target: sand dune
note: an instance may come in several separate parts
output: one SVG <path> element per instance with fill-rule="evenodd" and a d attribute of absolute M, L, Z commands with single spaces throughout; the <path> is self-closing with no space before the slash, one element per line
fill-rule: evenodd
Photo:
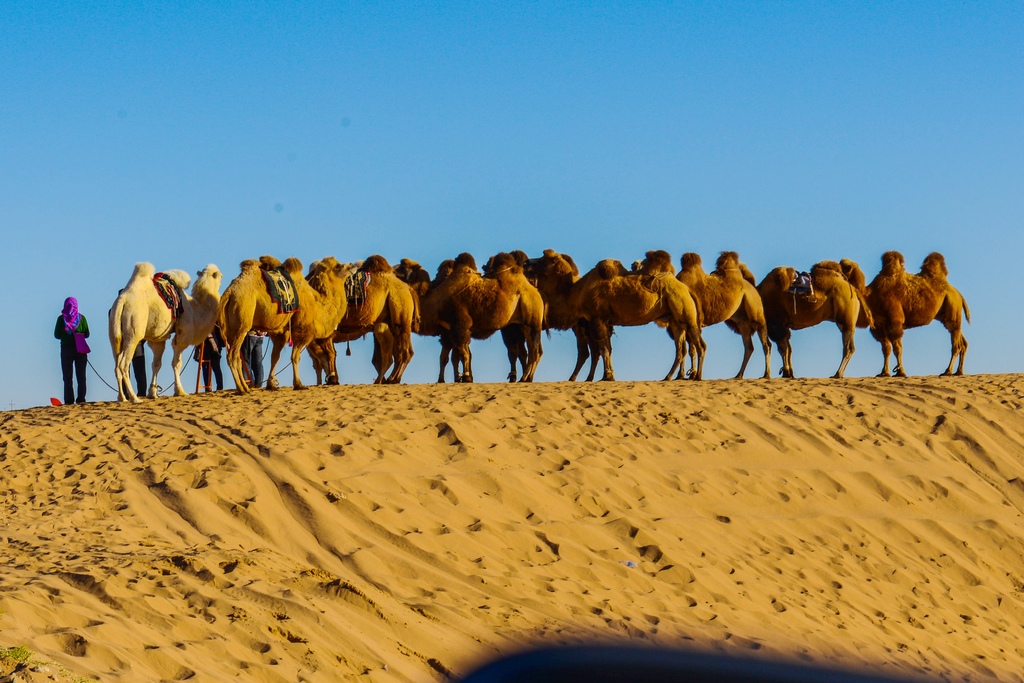
<path fill-rule="evenodd" d="M 531 644 L 596 639 L 698 649 L 959 680 L 1020 680 L 1024 665 L 1024 422 L 1021 409 L 1024 375 L 947 378 L 448 386 L 350 386 L 266 392 L 244 399 L 225 392 L 132 405 L 96 404 L 0 414 L 0 532 L 5 554 L 0 580 L 0 647 L 25 646 L 60 670 L 105 680 L 304 681 L 426 681 L 464 674 L 483 661 Z"/>

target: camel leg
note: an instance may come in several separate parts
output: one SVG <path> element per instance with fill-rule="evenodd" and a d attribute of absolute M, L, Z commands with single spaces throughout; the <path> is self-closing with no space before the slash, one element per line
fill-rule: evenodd
<path fill-rule="evenodd" d="M 841 328 L 843 347 L 843 355 L 841 363 L 837 371 L 831 378 L 842 379 L 847 366 L 850 361 L 855 350 L 854 341 L 855 324 L 850 324 Z"/>
<path fill-rule="evenodd" d="M 763 375 L 763 379 L 770 379 L 771 377 L 770 369 L 771 355 L 771 342 L 767 334 L 767 330 L 763 327 L 757 330 L 765 356 L 765 370 Z"/>
<path fill-rule="evenodd" d="M 243 396 L 251 390 L 244 378 L 244 372 L 242 371 L 241 348 L 241 342 L 234 344 L 228 344 L 226 354 L 228 368 L 232 375 L 236 388 L 236 393 Z"/>
<path fill-rule="evenodd" d="M 879 340 L 880 342 L 881 348 L 883 355 L 883 367 L 880 373 L 875 376 L 888 378 L 890 375 L 890 355 L 892 351 L 892 344 L 888 338 L 883 338 Z"/>
<path fill-rule="evenodd" d="M 953 372 L 954 361 L 959 361 L 955 375 L 959 376 L 963 375 L 963 369 L 964 359 L 967 348 L 967 342 L 962 333 L 959 324 L 959 319 L 954 323 L 946 323 L 945 326 L 950 333 L 951 339 L 951 357 L 948 366 L 941 376 L 951 376 Z"/>
<path fill-rule="evenodd" d="M 297 343 L 293 338 L 293 343 L 290 360 L 292 364 L 293 374 L 293 390 L 303 390 L 307 388 L 302 383 L 300 378 L 299 367 L 301 356 L 301 352 L 306 345 Z"/>
<path fill-rule="evenodd" d="M 271 355 L 271 361 L 265 388 L 269 390 L 275 390 L 279 388 L 279 382 L 276 377 L 276 368 L 287 339 L 287 333 L 282 333 L 271 337 L 272 344 Z"/>
<path fill-rule="evenodd" d="M 780 371 L 780 376 L 786 378 L 793 378 L 794 376 L 792 365 L 792 354 L 791 331 L 787 328 L 781 333 L 776 341 L 782 361 L 782 365 Z"/>
<path fill-rule="evenodd" d="M 441 349 L 439 361 L 440 367 L 437 383 L 445 383 L 445 369 L 449 362 L 449 358 L 452 350 L 451 343 L 446 333 L 442 333 L 440 337 Z M 455 382 L 458 378 L 458 370 L 456 367 L 455 372 Z"/>
<path fill-rule="evenodd" d="M 172 343 L 172 370 L 174 374 L 174 383 L 175 385 L 174 396 L 183 396 L 187 394 L 181 382 L 180 375 L 182 367 L 182 354 L 189 345 L 180 346 L 176 335 Z"/>
<path fill-rule="evenodd" d="M 753 334 L 749 328 L 743 328 L 741 333 L 744 349 L 744 354 L 740 369 L 733 379 L 742 379 L 745 373 L 745 370 L 754 350 L 753 339 Z"/>
<path fill-rule="evenodd" d="M 520 382 L 532 382 L 534 379 L 535 372 L 543 352 L 542 345 L 542 332 L 539 327 L 535 329 L 524 329 L 527 355 L 526 361 L 523 365 L 524 371 Z"/>
<path fill-rule="evenodd" d="M 670 380 L 677 371 L 681 371 L 685 361 L 687 343 L 685 334 L 682 327 L 674 323 L 669 323 L 668 332 L 674 343 L 675 351 L 673 363 L 668 373 L 664 378 L 664 382 Z"/>
<path fill-rule="evenodd" d="M 510 371 L 507 378 L 509 382 L 515 382 L 517 379 L 517 362 L 521 362 L 524 370 L 523 374 L 525 375 L 527 362 L 522 361 L 523 356 L 528 355 L 528 351 L 523 352 L 526 342 L 522 328 L 517 325 L 511 325 L 500 330 L 503 342 L 506 348 L 508 358 L 510 365 Z"/>
<path fill-rule="evenodd" d="M 900 377 L 907 377 L 903 363 L 903 350 L 902 333 L 892 340 L 893 353 L 894 355 L 896 364 L 893 370 L 893 376 Z"/>
<path fill-rule="evenodd" d="M 162 356 L 166 345 L 166 341 L 150 341 L 149 345 L 152 352 L 153 358 L 151 366 L 151 383 L 147 394 L 150 399 L 157 399 L 159 388 L 157 381 L 158 373 L 162 366 Z"/>
<path fill-rule="evenodd" d="M 391 351 L 388 355 L 394 359 L 394 367 L 386 381 L 390 384 L 396 384 L 401 383 L 404 374 L 414 354 L 414 350 L 411 342 L 412 332 L 408 327 L 396 327 L 390 333 L 389 338 Z"/>
<path fill-rule="evenodd" d="M 596 355 L 600 356 L 604 366 L 602 381 L 614 381 L 614 371 L 611 359 L 612 353 L 612 347 L 611 338 L 613 331 L 613 326 L 602 320 L 591 320 L 590 325 L 592 348 L 596 347 L 597 351 Z M 591 377 L 592 377 L 596 366 L 596 358 L 592 358 L 592 362 Z"/>
<path fill-rule="evenodd" d="M 697 380 L 701 380 L 703 375 L 703 366 L 706 356 L 707 345 L 702 336 L 700 326 L 691 326 L 685 336 L 691 340 L 697 340 L 690 343 L 696 347 L 697 361 L 696 371 L 692 374 L 691 379 Z"/>
<path fill-rule="evenodd" d="M 587 359 L 590 357 L 589 345 L 587 341 L 586 332 L 583 321 L 573 326 L 572 330 L 576 339 L 577 349 L 577 358 L 576 365 L 568 381 L 576 381 L 578 375 Z"/>
<path fill-rule="evenodd" d="M 141 403 L 141 399 L 137 396 L 130 380 L 130 371 L 131 363 L 137 344 L 133 344 L 126 340 L 122 340 L 125 342 L 122 346 L 119 354 L 114 354 L 115 364 L 115 377 L 118 387 L 118 401 L 129 401 L 133 403 Z"/>

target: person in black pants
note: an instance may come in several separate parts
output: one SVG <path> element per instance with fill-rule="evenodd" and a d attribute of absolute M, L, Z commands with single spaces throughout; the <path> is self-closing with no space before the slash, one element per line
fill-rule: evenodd
<path fill-rule="evenodd" d="M 132 360 L 133 373 L 137 384 L 137 396 L 142 397 L 147 395 L 146 363 L 145 354 L 145 341 L 140 341 L 136 347 Z"/>
<path fill-rule="evenodd" d="M 223 376 L 221 366 L 221 358 L 224 342 L 218 327 L 214 327 L 213 331 L 204 341 L 202 345 L 202 374 L 205 391 L 211 391 L 210 375 L 212 371 L 216 384 L 216 390 L 223 390 Z M 199 358 L 200 346 L 196 345 L 195 358 Z"/>
<path fill-rule="evenodd" d="M 77 298 L 70 297 L 65 300 L 63 309 L 55 324 L 54 337 L 60 341 L 62 375 L 64 386 L 64 404 L 86 403 L 86 368 L 89 349 L 85 340 L 89 335 L 89 329 L 86 317 L 79 312 Z M 73 379 L 77 380 L 77 394 L 76 394 Z"/>

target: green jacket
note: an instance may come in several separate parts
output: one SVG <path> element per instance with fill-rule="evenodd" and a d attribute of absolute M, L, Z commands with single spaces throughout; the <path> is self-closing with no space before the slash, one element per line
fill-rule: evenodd
<path fill-rule="evenodd" d="M 67 345 L 75 345 L 73 333 L 82 333 L 87 339 L 90 333 L 87 320 L 85 316 L 81 315 L 79 323 L 75 330 L 71 332 L 66 331 L 63 316 L 58 316 L 57 319 L 54 332 L 54 337 L 60 340 L 62 346 Z"/>

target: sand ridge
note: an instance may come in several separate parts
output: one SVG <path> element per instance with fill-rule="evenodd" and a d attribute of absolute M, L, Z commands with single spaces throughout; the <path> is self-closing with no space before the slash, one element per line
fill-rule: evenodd
<path fill-rule="evenodd" d="M 106 680 L 328 680 L 427 681 L 466 673 L 479 662 L 533 643 L 594 639 L 691 648 L 964 680 L 1021 680 L 1024 607 L 1024 426 L 1021 375 L 952 378 L 441 385 L 324 387 L 240 397 L 224 392 L 125 405 L 111 403 L 9 412 L 0 415 L 0 531 L 6 563 L 0 578 L 0 646 L 22 645 L 78 673 Z"/>

